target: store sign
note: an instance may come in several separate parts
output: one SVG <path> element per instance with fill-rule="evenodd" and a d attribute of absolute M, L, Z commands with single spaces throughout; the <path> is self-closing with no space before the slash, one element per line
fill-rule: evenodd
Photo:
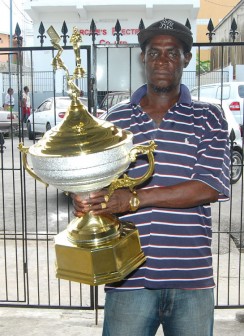
<path fill-rule="evenodd" d="M 110 43 L 109 38 L 113 37 L 113 40 L 116 33 L 116 31 L 114 27 L 108 29 L 106 28 L 100 29 L 96 29 L 95 33 L 97 34 L 98 43 L 101 44 L 107 44 L 116 43 L 115 41 L 111 42 Z M 125 36 L 129 36 L 129 37 L 133 36 L 137 36 L 140 30 L 137 28 L 124 28 L 120 30 L 121 37 Z M 87 29 L 80 29 L 80 34 L 83 36 L 91 36 L 91 30 Z M 120 39 L 120 44 L 126 44 L 129 42 L 128 41 Z"/>

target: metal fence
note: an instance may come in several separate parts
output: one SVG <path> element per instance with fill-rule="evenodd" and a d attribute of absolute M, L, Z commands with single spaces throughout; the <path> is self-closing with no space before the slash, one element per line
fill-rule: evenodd
<path fill-rule="evenodd" d="M 24 172 L 18 147 L 18 143 L 23 142 L 26 147 L 34 144 L 26 136 L 25 126 L 20 121 L 18 134 L 4 137 L 4 141 L 0 141 L 0 186 L 1 190 L 0 201 L 0 306 L 45 307 L 53 308 L 84 309 L 98 310 L 103 308 L 104 301 L 103 286 L 95 287 L 67 281 L 55 279 L 55 260 L 53 239 L 55 235 L 65 229 L 72 216 L 72 206 L 69 197 L 51 186 L 47 188 Z M 239 181 L 231 186 L 231 201 L 221 204 L 213 204 L 213 256 L 216 284 L 215 294 L 216 300 L 216 308 L 244 308 L 244 293 L 243 230 L 243 219 L 244 209 L 243 200 L 244 180 L 243 175 Z M 30 72 L 30 83 L 32 102 L 36 102 L 35 87 L 50 91 L 54 96 L 57 84 L 54 72 Z M 116 48 L 94 45 L 92 61 L 89 47 L 87 50 L 87 64 L 93 64 L 95 68 L 99 61 L 99 49 L 107 48 L 105 53 L 109 59 Z M 96 102 L 99 86 L 91 72 L 88 68 L 86 85 L 89 99 Z M 16 91 L 21 92 L 23 80 L 21 67 L 15 75 L 10 72 L 3 75 L 5 89 L 7 84 L 16 83 Z M 128 56 L 124 62 L 128 62 L 128 84 L 127 90 L 131 89 L 133 78 L 133 50 L 139 46 L 127 46 Z M 21 48 L 22 53 L 29 52 L 32 60 L 33 56 L 44 48 Z M 213 81 L 221 81 L 226 75 L 223 69 Z M 107 65 L 107 80 L 109 84 L 109 62 L 105 61 Z M 195 78 L 196 73 L 189 73 L 189 78 Z M 0 55 L 10 50 L 0 49 Z M 195 44 L 193 48 L 200 48 L 201 44 Z M 113 76 L 119 78 L 113 68 Z M 225 47 L 224 43 L 220 43 L 221 48 Z M 110 91 L 109 86 L 103 93 Z M 45 49 L 53 51 L 51 47 Z M 50 64 L 52 55 L 50 52 Z M 63 80 L 61 86 L 65 86 Z M 118 44 L 117 49 L 121 48 Z M 241 167 L 243 171 L 243 162 Z"/>
<path fill-rule="evenodd" d="M 22 72 L 22 82 L 26 85 L 30 87 L 33 87 L 33 91 L 37 93 L 38 92 L 52 92 L 53 90 L 53 72 L 51 71 L 35 71 L 31 72 L 29 71 L 26 71 Z M 2 84 L 3 92 L 5 93 L 11 84 L 12 89 L 13 87 L 14 92 L 18 92 L 19 81 L 19 77 L 18 73 L 11 73 L 11 78 L 9 72 L 3 72 L 2 74 L 3 86 Z"/>

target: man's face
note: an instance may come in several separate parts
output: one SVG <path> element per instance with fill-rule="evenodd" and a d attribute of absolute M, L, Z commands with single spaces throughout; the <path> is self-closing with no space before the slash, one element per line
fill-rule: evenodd
<path fill-rule="evenodd" d="M 166 89 L 167 90 L 177 87 L 180 83 L 184 67 L 186 67 L 190 61 L 191 57 L 191 53 L 184 53 L 182 44 L 179 40 L 172 36 L 168 35 L 159 35 L 152 38 L 147 45 L 144 53 L 141 54 L 142 60 L 145 64 L 145 68 L 148 85 L 158 89 L 158 91 Z"/>

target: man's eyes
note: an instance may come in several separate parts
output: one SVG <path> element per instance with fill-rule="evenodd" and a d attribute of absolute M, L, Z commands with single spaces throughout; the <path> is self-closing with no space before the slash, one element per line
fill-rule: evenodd
<path fill-rule="evenodd" d="M 170 50 L 172 51 L 168 51 L 168 55 L 172 57 L 176 57 L 180 56 L 180 53 L 179 52 L 175 50 Z"/>
<path fill-rule="evenodd" d="M 148 54 L 149 56 L 154 58 L 158 56 L 159 54 L 159 52 L 154 51 L 150 51 Z"/>
<path fill-rule="evenodd" d="M 163 55 L 166 57 L 173 59 L 178 58 L 180 56 L 180 52 L 177 50 L 167 50 L 163 52 Z M 149 51 L 148 54 L 151 58 L 155 59 L 159 57 L 162 54 L 158 51 Z"/>

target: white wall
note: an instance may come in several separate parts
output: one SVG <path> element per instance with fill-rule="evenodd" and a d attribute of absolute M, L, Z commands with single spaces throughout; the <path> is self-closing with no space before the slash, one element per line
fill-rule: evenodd
<path fill-rule="evenodd" d="M 37 39 L 40 22 L 42 22 L 47 30 L 51 24 L 60 33 L 63 22 L 65 21 L 68 27 L 70 36 L 73 27 L 76 26 L 80 29 L 84 44 L 91 44 L 91 38 L 89 35 L 90 24 L 93 19 L 100 34 L 96 39 L 96 43 L 114 43 L 115 39 L 113 35 L 113 29 L 118 18 L 124 35 L 120 37 L 122 43 L 137 43 L 137 33 L 140 20 L 143 19 L 145 26 L 150 24 L 165 17 L 172 18 L 185 24 L 187 17 L 191 23 L 194 39 L 196 35 L 196 18 L 200 5 L 198 0 L 185 0 L 183 3 L 182 0 L 160 1 L 153 1 L 143 0 L 137 1 L 133 0 L 129 1 L 124 0 L 121 5 L 117 1 L 106 1 L 106 4 L 101 4 L 101 1 L 91 1 L 53 0 L 51 1 L 39 0 L 34 1 L 28 1 L 25 6 L 27 13 L 33 18 L 34 28 L 35 44 L 39 46 L 39 39 Z M 46 38 L 45 45 L 50 45 L 50 41 Z"/>

